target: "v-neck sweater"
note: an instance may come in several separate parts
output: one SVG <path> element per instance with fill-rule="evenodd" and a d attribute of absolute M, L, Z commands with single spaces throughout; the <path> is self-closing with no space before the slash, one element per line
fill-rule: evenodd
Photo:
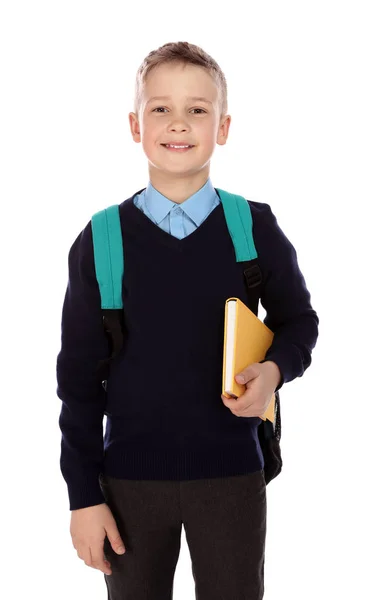
<path fill-rule="evenodd" d="M 134 199 L 141 190 L 120 204 L 120 214 L 124 253 L 123 304 L 125 331 L 123 348 L 111 365 L 105 391 L 96 374 L 97 362 L 108 355 L 108 342 L 102 324 L 99 289 L 96 280 L 93 254 L 91 221 L 79 235 L 69 251 L 69 281 L 63 307 L 61 349 L 57 362 L 58 396 L 63 400 L 59 422 L 62 433 L 61 450 L 61 469 L 68 487 L 71 510 L 105 502 L 99 482 L 100 472 L 121 479 L 146 480 L 186 480 L 246 474 L 264 468 L 264 460 L 258 437 L 259 417 L 240 417 L 233 414 L 221 399 L 224 331 L 224 308 L 227 297 L 237 297 L 247 305 L 248 299 L 242 264 L 236 262 L 235 251 L 226 223 L 222 204 L 217 205 L 196 230 L 180 240 L 160 228 L 135 206 Z M 264 321 L 274 332 L 274 340 L 265 357 L 277 363 L 282 375 L 278 390 L 286 383 L 302 375 L 311 362 L 311 353 L 318 336 L 318 317 L 310 302 L 310 294 L 297 262 L 296 251 L 279 226 L 269 205 L 248 200 L 252 212 L 254 240 L 262 274 L 260 300 L 267 313 Z M 106 429 L 103 437 L 103 418 L 106 415 Z"/>

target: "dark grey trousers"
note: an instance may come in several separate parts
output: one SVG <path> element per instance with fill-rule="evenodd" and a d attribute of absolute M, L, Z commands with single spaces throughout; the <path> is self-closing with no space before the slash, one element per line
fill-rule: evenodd
<path fill-rule="evenodd" d="M 196 600 L 262 600 L 264 593 L 264 574 L 267 500 L 264 474 L 262 470 L 246 475 L 185 481 L 160 481 L 115 479 L 109 476 L 101 476 L 100 483 L 108 505 L 112 512 L 126 548 L 125 555 L 117 555 L 111 547 L 106 536 L 104 543 L 104 553 L 111 564 L 112 574 L 104 576 L 107 587 L 109 600 L 173 600 L 173 581 L 180 550 L 181 530 L 183 524 L 191 558 Z"/>

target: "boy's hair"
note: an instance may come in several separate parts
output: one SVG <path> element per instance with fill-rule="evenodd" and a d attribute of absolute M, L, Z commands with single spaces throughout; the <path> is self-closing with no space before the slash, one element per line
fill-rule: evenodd
<path fill-rule="evenodd" d="M 134 107 L 134 112 L 138 117 L 142 93 L 144 84 L 149 73 L 156 67 L 162 64 L 169 63 L 190 64 L 202 67 L 212 76 L 218 88 L 220 101 L 221 111 L 220 117 L 227 115 L 227 82 L 224 74 L 217 62 L 199 46 L 186 42 L 173 42 L 165 44 L 157 49 L 150 52 L 144 59 L 137 72 L 136 77 Z"/>

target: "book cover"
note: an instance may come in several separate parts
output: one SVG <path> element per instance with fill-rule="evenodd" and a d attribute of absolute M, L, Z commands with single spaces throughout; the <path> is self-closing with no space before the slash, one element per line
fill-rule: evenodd
<path fill-rule="evenodd" d="M 226 300 L 225 307 L 224 340 L 223 365 L 222 394 L 228 398 L 232 397 L 236 398 L 242 395 L 246 390 L 246 386 L 236 382 L 235 376 L 250 364 L 263 360 L 273 340 L 274 334 L 239 298 L 232 297 Z M 266 411 L 261 417 L 262 421 L 268 419 L 273 423 L 275 419 L 275 392 Z"/>

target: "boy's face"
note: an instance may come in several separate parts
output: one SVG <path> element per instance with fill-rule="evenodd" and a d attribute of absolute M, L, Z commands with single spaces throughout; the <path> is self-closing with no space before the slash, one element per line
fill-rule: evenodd
<path fill-rule="evenodd" d="M 220 102 L 218 87 L 207 71 L 196 65 L 164 64 L 151 71 L 144 86 L 138 118 L 135 113 L 130 113 L 129 118 L 132 136 L 135 142 L 141 142 L 149 162 L 150 174 L 162 171 L 164 175 L 168 174 L 180 177 L 193 175 L 204 170 L 209 174 L 209 162 L 216 144 L 226 144 L 231 118 L 228 114 L 220 119 Z M 179 152 L 169 150 L 161 144 L 174 143 L 190 144 L 195 146 L 187 151 Z M 207 101 L 191 99 L 191 97 L 204 97 Z M 151 99 L 155 96 L 163 96 L 163 99 Z"/>

